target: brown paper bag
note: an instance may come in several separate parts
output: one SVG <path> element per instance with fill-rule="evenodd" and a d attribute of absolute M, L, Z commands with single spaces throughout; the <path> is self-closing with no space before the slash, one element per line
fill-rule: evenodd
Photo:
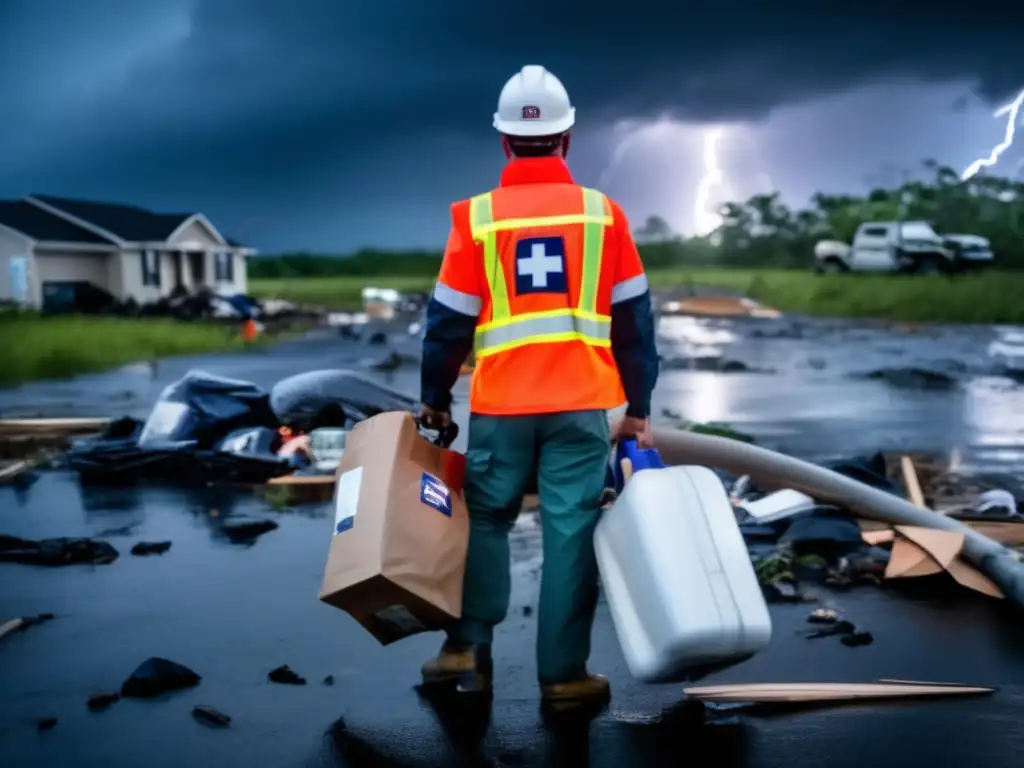
<path fill-rule="evenodd" d="M 348 612 L 383 645 L 420 632 L 440 629 L 461 615 L 462 586 L 469 532 L 468 516 L 462 495 L 466 459 L 462 454 L 436 446 L 420 434 L 413 416 L 405 412 L 386 412 L 361 422 L 350 432 L 337 474 L 334 529 L 319 600 Z"/>

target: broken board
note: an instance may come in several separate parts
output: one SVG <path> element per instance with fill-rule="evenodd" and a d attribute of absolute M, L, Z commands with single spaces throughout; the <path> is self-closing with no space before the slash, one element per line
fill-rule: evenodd
<path fill-rule="evenodd" d="M 110 418 L 42 418 L 40 419 L 6 419 L 0 420 L 0 435 L 10 435 L 25 436 L 41 434 L 51 435 L 56 434 L 70 435 L 77 434 L 92 434 L 102 431 L 110 422 Z"/>
<path fill-rule="evenodd" d="M 336 475 L 332 473 L 323 475 L 288 475 L 272 478 L 262 488 L 263 493 L 282 494 L 278 501 L 283 504 L 295 504 L 328 501 L 333 498 L 336 481 Z"/>
<path fill-rule="evenodd" d="M 0 484 L 5 484 L 15 482 L 17 478 L 31 470 L 33 466 L 32 463 L 24 460 L 7 463 L 0 461 Z"/>
<path fill-rule="evenodd" d="M 878 682 L 865 684 L 845 683 L 779 683 L 718 685 L 684 688 L 684 694 L 691 699 L 710 702 L 747 703 L 804 703 L 964 695 L 987 695 L 994 692 L 994 688 L 951 684 Z"/>

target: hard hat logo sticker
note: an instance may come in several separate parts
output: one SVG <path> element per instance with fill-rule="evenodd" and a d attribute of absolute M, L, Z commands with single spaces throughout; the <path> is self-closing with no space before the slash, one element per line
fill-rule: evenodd
<path fill-rule="evenodd" d="M 541 115 L 539 106 L 522 106 L 522 119 L 529 120 L 540 119 Z"/>

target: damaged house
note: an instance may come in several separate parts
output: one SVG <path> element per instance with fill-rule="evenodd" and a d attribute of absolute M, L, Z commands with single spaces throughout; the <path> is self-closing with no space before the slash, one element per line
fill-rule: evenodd
<path fill-rule="evenodd" d="M 46 195 L 31 195 L 17 201 L 0 201 L 0 301 L 11 301 L 40 310 L 65 302 L 67 294 L 85 283 L 105 291 L 121 301 L 131 299 L 143 305 L 178 292 L 208 288 L 222 293 L 235 294 L 247 292 L 247 258 L 256 251 L 224 237 L 203 213 L 157 213 L 136 206 L 68 199 Z"/>

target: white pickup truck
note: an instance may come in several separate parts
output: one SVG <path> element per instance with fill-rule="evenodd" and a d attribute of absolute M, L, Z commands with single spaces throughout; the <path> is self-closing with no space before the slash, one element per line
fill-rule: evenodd
<path fill-rule="evenodd" d="M 821 240 L 814 247 L 814 270 L 819 273 L 860 272 L 894 272 L 927 274 L 952 273 L 989 264 L 993 257 L 987 240 L 973 235 L 953 235 L 942 237 L 927 222 L 915 221 L 896 222 L 868 222 L 860 225 L 856 232 L 852 246 L 836 240 Z"/>

